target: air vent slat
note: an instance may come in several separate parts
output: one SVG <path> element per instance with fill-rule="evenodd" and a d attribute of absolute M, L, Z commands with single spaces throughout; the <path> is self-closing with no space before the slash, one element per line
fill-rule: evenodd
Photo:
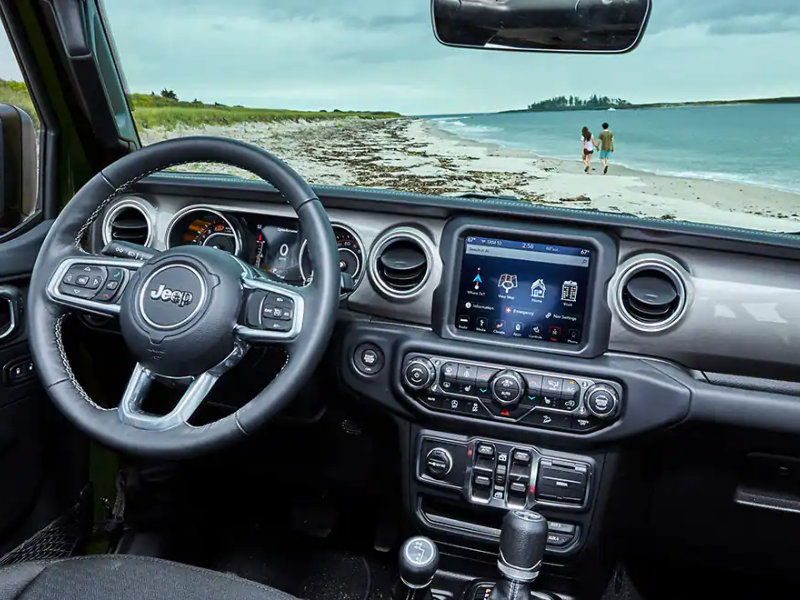
<path fill-rule="evenodd" d="M 638 329 L 649 331 L 660 331 L 674 324 L 681 315 L 685 304 L 685 285 L 680 276 L 670 267 L 657 261 L 634 266 L 621 280 L 619 295 L 621 316 L 630 324 Z"/>
<path fill-rule="evenodd" d="M 142 209 L 134 205 L 124 205 L 112 210 L 110 215 L 107 230 L 107 235 L 109 239 L 134 243 L 146 246 L 150 236 L 150 225 L 145 214 Z"/>
<path fill-rule="evenodd" d="M 378 248 L 378 254 L 374 262 L 374 275 L 377 280 L 378 286 L 385 293 L 392 296 L 411 296 L 423 285 L 427 277 L 430 266 L 428 256 L 420 241 L 409 235 L 403 234 L 396 234 L 388 237 Z"/>

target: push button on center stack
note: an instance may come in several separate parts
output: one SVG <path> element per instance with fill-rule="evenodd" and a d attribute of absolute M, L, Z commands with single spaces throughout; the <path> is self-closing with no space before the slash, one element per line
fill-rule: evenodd
<path fill-rule="evenodd" d="M 457 371 L 457 382 L 458 392 L 470 395 L 474 395 L 476 391 L 476 383 L 477 367 L 471 365 L 459 364 Z"/>

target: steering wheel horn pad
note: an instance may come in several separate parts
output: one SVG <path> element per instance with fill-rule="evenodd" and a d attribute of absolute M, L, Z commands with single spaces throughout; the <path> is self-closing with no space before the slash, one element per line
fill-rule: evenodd
<path fill-rule="evenodd" d="M 140 364 L 154 373 L 173 377 L 196 376 L 212 368 L 226 358 L 235 348 L 234 328 L 241 310 L 243 295 L 241 283 L 243 267 L 233 256 L 211 248 L 198 246 L 186 246 L 169 250 L 152 258 L 136 273 L 121 304 L 120 323 L 122 334 L 129 349 Z"/>
<path fill-rule="evenodd" d="M 331 338 L 339 302 L 340 274 L 335 236 L 328 215 L 308 184 L 284 162 L 260 148 L 236 140 L 199 136 L 169 140 L 148 146 L 119 159 L 87 182 L 59 214 L 40 249 L 29 286 L 27 321 L 30 345 L 38 374 L 49 397 L 68 420 L 92 438 L 121 452 L 163 459 L 185 458 L 206 453 L 246 438 L 290 402 L 319 363 Z M 315 270 L 313 281 L 300 288 L 274 281 L 230 255 L 214 248 L 188 246 L 165 251 L 146 262 L 88 254 L 82 247 L 82 239 L 108 206 L 143 178 L 169 167 L 196 162 L 221 163 L 249 171 L 273 185 L 293 208 L 308 242 L 309 255 Z M 78 380 L 67 356 L 63 323 L 70 314 L 85 311 L 119 317 L 123 339 L 137 362 L 116 409 L 101 408 L 113 402 L 113 396 L 95 402 Z M 288 361 L 268 386 L 230 415 L 199 427 L 188 422 L 221 375 L 238 363 L 250 346 L 263 343 L 284 344 Z M 127 270 L 129 274 L 119 298 L 105 304 L 59 294 L 60 278 L 72 267 L 86 265 Z M 244 319 L 242 307 L 256 294 L 274 294 L 290 299 L 295 307 L 288 332 L 257 329 Z M 143 408 L 142 399 L 159 375 L 190 383 L 173 410 L 166 415 L 150 415 Z"/>

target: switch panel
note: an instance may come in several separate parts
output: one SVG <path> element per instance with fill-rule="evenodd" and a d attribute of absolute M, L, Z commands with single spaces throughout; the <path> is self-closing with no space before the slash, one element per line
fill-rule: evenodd
<path fill-rule="evenodd" d="M 412 353 L 405 357 L 400 377 L 409 394 L 423 406 L 437 412 L 449 413 L 471 418 L 518 424 L 522 426 L 581 435 L 612 425 L 622 412 L 622 387 L 616 382 L 559 373 L 550 373 L 514 368 L 502 365 L 491 365 L 447 357 Z"/>

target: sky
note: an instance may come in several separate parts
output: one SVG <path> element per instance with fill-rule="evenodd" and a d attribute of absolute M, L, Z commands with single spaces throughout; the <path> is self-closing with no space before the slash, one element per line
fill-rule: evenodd
<path fill-rule="evenodd" d="M 535 101 L 559 95 L 589 96 L 595 93 L 640 102 L 703 100 L 800 95 L 800 3 L 796 0 L 655 0 L 650 25 L 639 48 L 630 54 L 599 56 L 504 52 L 451 48 L 438 44 L 431 30 L 430 0 L 119 0 L 103 0 L 129 91 L 147 93 L 169 87 L 182 99 L 262 107 L 309 109 L 395 110 L 404 114 L 483 112 L 522 108 Z M 0 78 L 20 78 L 8 49 L 0 46 Z"/>

